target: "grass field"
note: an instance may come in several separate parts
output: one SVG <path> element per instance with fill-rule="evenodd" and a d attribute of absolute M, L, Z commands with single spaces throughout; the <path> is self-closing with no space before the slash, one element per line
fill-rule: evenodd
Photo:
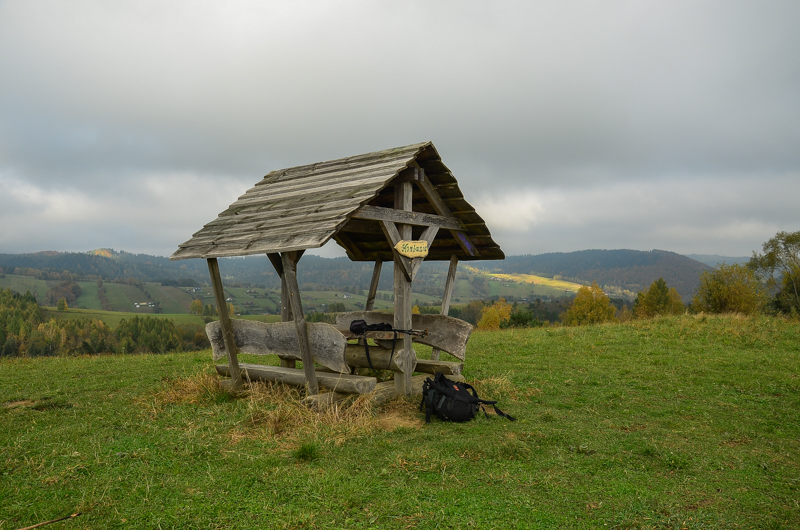
<path fill-rule="evenodd" d="M 74 307 L 83 307 L 90 310 L 102 310 L 102 305 L 98 296 L 98 285 L 94 282 L 80 282 L 81 288 L 81 294 L 73 304 Z"/>
<path fill-rule="evenodd" d="M 46 321 L 52 318 L 59 319 L 66 318 L 91 319 L 100 320 L 115 329 L 122 319 L 129 319 L 135 316 L 141 317 L 145 316 L 157 318 L 164 318 L 172 320 L 177 324 L 189 323 L 205 325 L 202 317 L 191 314 L 144 314 L 140 312 L 127 312 L 94 310 L 84 309 L 70 309 L 64 312 L 58 311 L 51 307 L 42 307 L 43 318 Z"/>
<path fill-rule="evenodd" d="M 19 275 L 5 274 L 5 277 L 0 278 L 0 288 L 7 288 L 23 294 L 27 291 L 38 294 L 37 299 L 40 304 L 44 302 L 45 294 L 49 288 L 48 283 L 44 280 L 38 280 L 32 277 Z"/>
<path fill-rule="evenodd" d="M 5 530 L 33 524 L 80 511 L 83 515 L 63 525 L 70 528 L 607 528 L 625 529 L 800 528 L 800 324 L 779 319 L 682 316 L 618 325 L 473 333 L 467 354 L 466 375 L 484 397 L 496 400 L 517 422 L 481 417 L 467 424 L 424 423 L 414 400 L 401 400 L 377 410 L 355 407 L 320 416 L 293 405 L 298 397 L 262 389 L 236 399 L 214 388 L 208 353 L 0 360 L 0 528 Z"/>
<path fill-rule="evenodd" d="M 487 275 L 494 279 L 489 284 L 491 294 L 504 297 L 513 296 L 517 298 L 530 298 L 534 296 L 559 297 L 576 293 L 583 285 L 562 280 L 556 280 L 539 276 L 524 274 L 499 274 L 491 273 Z"/>
<path fill-rule="evenodd" d="M 151 314 L 155 311 L 149 307 L 135 308 L 134 303 L 158 301 L 164 313 L 177 314 L 188 314 L 190 304 L 194 297 L 202 298 L 203 304 L 216 305 L 213 293 L 210 288 L 204 288 L 200 293 L 190 293 L 184 288 L 171 287 L 149 282 L 144 284 L 153 299 L 148 299 L 141 289 L 131 285 L 108 282 L 104 282 L 107 297 L 113 311 L 142 314 Z M 280 290 L 267 290 L 256 288 L 225 287 L 226 298 L 230 297 L 238 313 L 245 310 L 255 315 L 274 314 L 279 311 L 280 297 Z M 304 309 L 319 311 L 331 303 L 340 302 L 344 304 L 348 311 L 360 310 L 366 302 L 366 296 L 362 294 L 351 294 L 340 291 L 302 291 Z M 16 275 L 8 275 L 0 280 L 0 287 L 23 293 L 27 291 L 38 294 L 37 300 L 41 304 L 45 304 L 45 294 L 49 288 L 60 283 L 55 281 L 37 280 L 31 277 Z M 102 306 L 97 294 L 98 288 L 95 282 L 78 282 L 81 287 L 81 296 L 72 305 L 80 309 L 93 310 L 101 310 Z M 441 304 L 441 298 L 414 293 L 412 298 L 422 304 Z M 393 303 L 383 300 L 376 300 L 375 309 L 390 309 Z M 464 280 L 462 288 L 469 294 L 469 283 Z M 472 299 L 466 293 L 463 300 L 468 301 Z M 387 291 L 381 291 L 380 294 L 392 294 Z M 246 293 L 250 290 L 256 293 Z"/>

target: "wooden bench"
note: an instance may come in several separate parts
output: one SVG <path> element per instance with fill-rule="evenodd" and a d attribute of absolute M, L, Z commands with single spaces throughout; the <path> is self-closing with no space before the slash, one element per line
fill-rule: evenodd
<path fill-rule="evenodd" d="M 352 375 L 346 359 L 347 339 L 333 326 L 326 323 L 307 323 L 307 330 L 313 361 L 332 372 L 315 371 L 319 384 L 342 393 L 367 393 L 373 390 L 377 382 L 376 378 Z M 266 323 L 237 319 L 231 319 L 235 345 L 241 353 L 260 355 L 276 355 L 283 360 L 294 361 L 301 360 L 299 343 L 294 322 Z M 242 363 L 241 367 L 244 375 L 253 379 L 282 382 L 301 386 L 305 384 L 304 371 L 291 368 Z M 213 360 L 218 361 L 227 357 L 219 321 L 208 323 L 205 329 L 211 343 Z M 229 375 L 228 365 L 217 365 L 217 370 L 220 374 Z"/>

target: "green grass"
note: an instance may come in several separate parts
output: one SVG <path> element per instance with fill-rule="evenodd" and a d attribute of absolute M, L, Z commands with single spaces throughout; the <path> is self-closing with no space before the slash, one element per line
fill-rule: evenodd
<path fill-rule="evenodd" d="M 490 295 L 502 297 L 526 298 L 533 299 L 537 297 L 544 297 L 555 298 L 573 294 L 579 289 L 581 285 L 569 282 L 527 275 L 507 275 L 494 274 L 488 275 L 495 279 L 488 282 Z"/>
<path fill-rule="evenodd" d="M 188 313 L 192 297 L 187 293 L 175 287 L 169 286 L 161 286 L 160 284 L 148 283 L 145 288 L 152 294 L 154 300 L 161 302 L 161 307 L 165 313 Z"/>
<path fill-rule="evenodd" d="M 0 278 L 0 288 L 9 288 L 15 291 L 23 294 L 27 291 L 37 294 L 37 299 L 39 303 L 43 303 L 45 295 L 50 285 L 54 285 L 58 282 L 48 282 L 45 280 L 39 280 L 29 276 L 6 274 L 4 278 Z"/>
<path fill-rule="evenodd" d="M 185 393 L 181 384 L 211 372 L 209 353 L 0 360 L 0 529 L 17 528 L 80 511 L 85 514 L 66 524 L 71 528 L 631 528 L 673 529 L 740 528 L 800 528 L 800 324 L 779 319 L 681 316 L 628 324 L 577 328 L 546 328 L 474 333 L 468 347 L 466 376 L 486 398 L 493 399 L 518 422 L 480 417 L 467 424 L 424 423 L 411 400 L 372 412 L 376 420 L 394 420 L 395 430 L 321 427 L 294 436 L 294 427 L 305 419 L 283 401 L 263 402 L 234 398 L 208 387 L 190 402 L 158 400 L 164 392 Z"/>
<path fill-rule="evenodd" d="M 91 319 L 100 320 L 115 329 L 122 319 L 129 319 L 135 316 L 141 317 L 145 316 L 157 318 L 164 318 L 173 320 L 175 324 L 189 323 L 205 325 L 202 317 L 191 314 L 144 314 L 140 312 L 131 312 L 110 311 L 82 309 L 69 309 L 65 312 L 60 312 L 51 307 L 42 307 L 43 317 L 46 322 L 51 318 L 60 319 L 64 318 Z"/>
<path fill-rule="evenodd" d="M 77 299 L 73 305 L 76 307 L 85 308 L 91 310 L 102 310 L 102 306 L 98 296 L 98 287 L 96 282 L 78 282 L 81 287 L 81 294 Z"/>
<path fill-rule="evenodd" d="M 104 285 L 106 293 L 109 303 L 114 311 L 130 312 L 134 309 L 133 303 L 126 295 L 125 288 L 132 288 L 130 286 L 107 282 L 105 282 Z M 136 288 L 136 292 L 140 294 L 139 298 L 141 298 L 141 292 Z"/>

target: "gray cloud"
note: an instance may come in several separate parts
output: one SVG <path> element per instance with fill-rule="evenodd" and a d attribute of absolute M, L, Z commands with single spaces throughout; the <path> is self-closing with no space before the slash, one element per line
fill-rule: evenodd
<path fill-rule="evenodd" d="M 0 221 L 16 228 L 0 230 L 0 250 L 85 249 L 101 246 L 168 254 L 269 170 L 432 139 L 468 197 L 485 217 L 507 253 L 596 248 L 660 248 L 689 252 L 747 254 L 776 231 L 800 229 L 800 217 L 786 198 L 800 180 L 800 33 L 794 28 L 800 9 L 794 2 L 585 2 L 565 4 L 522 2 L 326 2 L 135 2 L 38 2 L 0 1 Z M 518 228 L 506 228 L 507 216 L 492 213 L 502 204 L 529 205 Z M 637 207 L 637 193 L 664 194 L 669 200 L 646 208 Z M 698 193 L 711 195 L 715 201 L 697 199 Z M 161 192 L 147 183 L 162 182 Z M 53 215 L 62 221 L 52 230 Z"/>

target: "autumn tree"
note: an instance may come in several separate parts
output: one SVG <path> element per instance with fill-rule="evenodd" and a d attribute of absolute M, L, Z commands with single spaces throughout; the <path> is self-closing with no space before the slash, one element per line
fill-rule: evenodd
<path fill-rule="evenodd" d="M 57 305 L 57 310 L 60 311 L 67 311 L 68 307 L 67 303 L 66 298 L 63 297 L 58 300 Z"/>
<path fill-rule="evenodd" d="M 512 306 L 508 304 L 504 298 L 500 298 L 497 302 L 483 309 L 478 325 L 479 329 L 492 330 L 499 330 L 502 323 L 510 319 Z"/>
<path fill-rule="evenodd" d="M 595 281 L 590 287 L 584 286 L 579 289 L 575 298 L 571 306 L 564 314 L 562 319 L 566 325 L 586 325 L 603 323 L 616 321 L 615 316 L 615 307 L 611 304 L 610 300 Z"/>
<path fill-rule="evenodd" d="M 462 308 L 458 318 L 466 321 L 474 325 L 477 325 L 482 316 L 486 304 L 482 301 L 478 300 L 474 300 Z"/>
<path fill-rule="evenodd" d="M 200 315 L 204 314 L 203 313 L 203 304 L 201 299 L 195 299 L 191 300 L 193 301 L 190 303 L 190 311 L 195 314 Z"/>
<path fill-rule="evenodd" d="M 761 311 L 767 302 L 768 296 L 762 283 L 752 269 L 739 264 L 728 265 L 722 264 L 712 270 L 703 272 L 700 278 L 700 284 L 693 299 L 693 308 L 698 311 L 713 313 L 738 313 L 751 314 Z"/>
<path fill-rule="evenodd" d="M 681 314 L 685 311 L 685 307 L 680 296 L 675 288 L 669 288 L 662 277 L 652 283 L 647 292 L 639 292 L 634 303 L 633 313 L 636 318 L 652 318 L 656 316 Z"/>
<path fill-rule="evenodd" d="M 774 301 L 776 308 L 781 311 L 789 313 L 800 313 L 800 231 L 790 233 L 781 231 L 762 245 L 763 254 L 754 253 L 748 265 L 752 269 L 765 281 L 770 290 L 776 293 Z"/>

